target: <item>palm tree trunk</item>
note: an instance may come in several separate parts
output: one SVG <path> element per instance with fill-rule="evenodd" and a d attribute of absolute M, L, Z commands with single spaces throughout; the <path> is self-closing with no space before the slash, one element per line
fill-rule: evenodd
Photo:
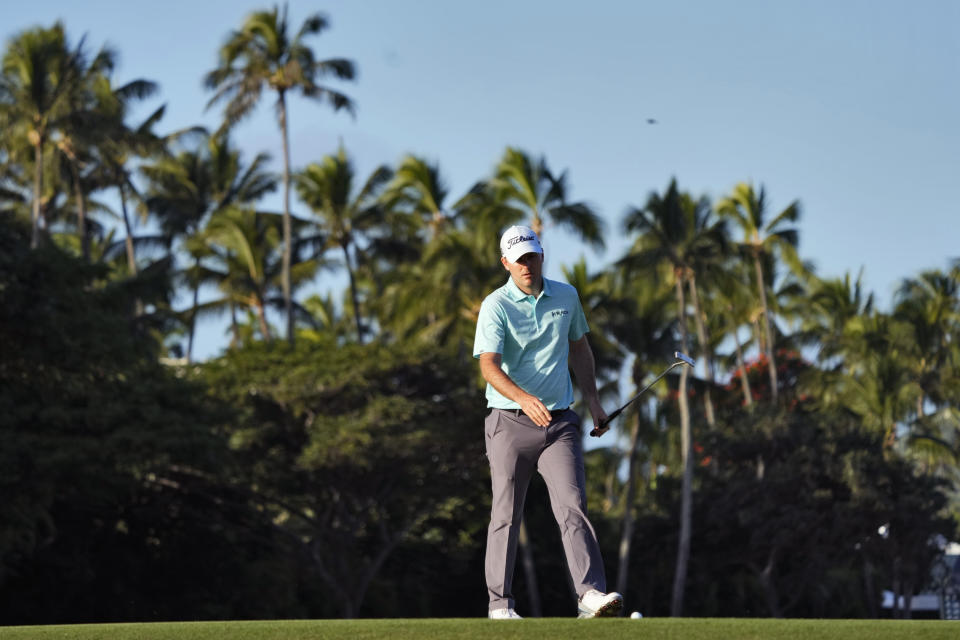
<path fill-rule="evenodd" d="M 230 347 L 237 346 L 240 344 L 239 326 L 237 318 L 237 305 L 232 301 L 230 302 L 231 328 L 232 338 Z"/>
<path fill-rule="evenodd" d="M 758 314 L 754 314 L 752 321 L 751 320 L 754 339 L 756 342 L 759 352 L 765 355 L 767 351 L 765 337 L 761 331 Z"/>
<path fill-rule="evenodd" d="M 912 595 L 914 588 L 913 579 L 904 581 L 903 594 L 904 592 L 904 605 L 902 611 L 902 619 L 912 619 Z"/>
<path fill-rule="evenodd" d="M 128 263 L 128 268 L 130 275 L 136 276 L 138 272 L 136 262 L 135 249 L 133 240 L 132 227 L 130 223 L 126 200 L 124 183 L 122 182 L 118 186 L 120 194 L 122 215 L 125 229 L 125 246 Z M 139 317 L 143 315 L 144 311 L 144 304 L 138 296 L 135 301 L 135 316 Z M 189 349 L 188 351 L 188 363 L 189 361 Z"/>
<path fill-rule="evenodd" d="M 687 383 L 688 367 L 681 367 L 681 372 L 678 398 L 681 417 L 681 455 L 683 467 L 682 493 L 679 537 L 671 606 L 671 616 L 676 617 L 682 615 L 684 603 L 684 593 L 689 561 L 692 524 L 692 487 L 693 475 L 692 438 L 687 391 Z M 679 323 L 679 329 L 681 336 L 681 348 L 687 353 L 687 342 L 685 304 L 682 274 L 676 274 L 676 283 Z"/>
<path fill-rule="evenodd" d="M 893 604 L 891 614 L 894 619 L 902 618 L 900 607 L 901 596 L 902 592 L 901 587 L 901 573 L 900 569 L 901 563 L 899 557 L 895 557 L 893 562 L 892 583 L 891 587 L 893 594 Z"/>
<path fill-rule="evenodd" d="M 125 190 L 124 184 L 121 182 L 119 186 L 121 205 L 124 227 L 126 235 L 125 242 L 126 253 L 128 262 L 128 268 L 131 275 L 137 275 L 137 269 L 134 245 L 132 231 L 132 227 L 130 222 L 126 203 Z"/>
<path fill-rule="evenodd" d="M 79 172 L 75 161 L 70 160 L 69 164 L 74 183 L 75 197 L 77 209 L 77 224 L 81 250 L 81 255 L 84 263 L 90 263 L 90 248 L 89 235 L 87 232 L 87 219 L 86 204 L 81 183 Z"/>
<path fill-rule="evenodd" d="M 521 522 L 519 533 L 518 541 L 528 589 L 530 612 L 531 617 L 542 617 L 542 608 L 537 580 L 534 560 L 531 546 L 524 518 Z"/>
<path fill-rule="evenodd" d="M 637 475 L 637 451 L 639 443 L 639 437 L 641 422 L 641 414 L 637 412 L 631 432 L 629 455 L 627 483 L 618 557 L 618 569 L 616 587 L 617 592 L 625 594 L 629 576 L 629 565 L 635 521 L 634 516 L 634 502 L 636 493 Z"/>
<path fill-rule="evenodd" d="M 284 244 L 282 260 L 282 271 L 281 278 L 286 317 L 286 334 L 288 342 L 292 345 L 294 344 L 294 328 L 291 286 L 292 244 L 292 228 L 290 208 L 290 161 L 287 114 L 284 91 L 278 90 L 279 117 L 282 134 L 284 168 L 283 175 L 283 240 Z"/>
<path fill-rule="evenodd" d="M 868 606 L 868 610 L 870 618 L 878 618 L 877 601 L 875 595 L 875 590 L 873 582 L 874 578 L 874 572 L 873 565 L 868 558 L 864 557 L 864 573 L 863 571 L 865 600 Z"/>
<path fill-rule="evenodd" d="M 342 244 L 341 247 L 343 251 L 348 272 L 350 291 L 355 320 L 358 339 L 358 343 L 362 345 L 364 336 L 359 307 L 358 297 L 355 282 L 354 272 L 351 263 L 347 244 Z"/>
<path fill-rule="evenodd" d="M 192 362 L 192 350 L 195 336 L 196 318 L 198 306 L 198 301 L 199 283 L 195 282 L 193 286 L 193 296 L 188 336 L 188 343 L 186 353 L 186 359 L 188 364 Z M 199 279 L 200 263 L 200 258 L 196 256 L 194 268 L 197 276 Z"/>
<path fill-rule="evenodd" d="M 769 311 L 764 280 L 762 267 L 760 261 L 759 256 L 754 254 L 754 262 L 758 288 L 760 293 L 764 326 L 766 337 L 766 343 L 768 366 L 771 383 L 771 396 L 774 401 L 777 401 L 778 391 L 776 364 L 774 358 L 774 337 L 771 331 L 771 327 L 769 319 Z"/>
<path fill-rule="evenodd" d="M 708 425 L 712 430 L 715 426 L 714 406 L 712 401 L 711 392 L 714 385 L 713 364 L 713 356 L 701 307 L 695 281 L 695 275 L 691 274 L 689 281 L 689 288 L 694 309 L 696 326 L 705 368 L 706 380 L 704 397 L 705 413 Z"/>
<path fill-rule="evenodd" d="M 264 339 L 268 343 L 272 341 L 272 336 L 266 319 L 265 306 L 259 299 L 256 304 L 256 311 L 260 326 Z"/>
<path fill-rule="evenodd" d="M 736 326 L 731 323 L 731 329 L 730 331 L 734 338 L 735 342 L 737 363 L 741 378 L 741 386 L 744 396 L 744 405 L 748 407 L 752 405 L 752 393 L 745 366 L 742 347 Z"/>
<path fill-rule="evenodd" d="M 83 187 L 80 186 L 80 175 L 75 164 L 71 161 L 70 166 L 70 171 L 73 175 L 73 185 L 74 197 L 77 202 L 77 233 L 80 237 L 80 255 L 86 263 L 90 263 L 90 236 L 87 232 L 87 202 L 83 195 Z"/>
<path fill-rule="evenodd" d="M 31 248 L 35 249 L 39 246 L 40 232 L 41 202 L 43 173 L 42 158 L 43 137 L 36 133 L 36 141 L 34 144 L 34 162 L 35 160 L 34 174 L 32 214 Z"/>
<path fill-rule="evenodd" d="M 530 226 L 531 228 L 540 240 L 542 247 L 543 239 L 543 220 L 540 216 L 538 211 L 535 208 L 532 213 L 531 225 Z"/>
<path fill-rule="evenodd" d="M 779 554 L 776 547 L 769 554 L 767 558 L 767 562 L 762 570 L 756 571 L 756 575 L 759 582 L 765 603 L 768 609 L 769 616 L 773 618 L 782 618 L 783 614 L 781 610 L 779 592 L 774 577 L 774 571 L 776 567 L 776 561 Z"/>

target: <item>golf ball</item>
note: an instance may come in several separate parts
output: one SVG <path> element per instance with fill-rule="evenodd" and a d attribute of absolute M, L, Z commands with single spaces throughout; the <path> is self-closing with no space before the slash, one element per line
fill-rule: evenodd
<path fill-rule="evenodd" d="M 635 611 L 630 614 L 630 618 L 633 619 L 640 619 L 643 617 L 641 613 L 639 611 Z"/>

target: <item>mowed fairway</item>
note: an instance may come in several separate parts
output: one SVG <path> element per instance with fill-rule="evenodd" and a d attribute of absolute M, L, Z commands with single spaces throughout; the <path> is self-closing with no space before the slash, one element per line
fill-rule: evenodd
<path fill-rule="evenodd" d="M 626 638 L 641 638 L 645 640 L 696 640 L 719 639 L 742 640 L 760 639 L 913 640 L 960 639 L 960 622 L 950 621 L 716 619 L 626 619 L 583 620 L 551 618 L 516 621 L 491 621 L 480 619 L 331 620 L 207 622 L 0 627 L 0 640 L 96 640 L 314 640 L 337 639 L 363 640 L 482 639 L 501 640 L 505 638 L 527 640 L 602 640 Z"/>

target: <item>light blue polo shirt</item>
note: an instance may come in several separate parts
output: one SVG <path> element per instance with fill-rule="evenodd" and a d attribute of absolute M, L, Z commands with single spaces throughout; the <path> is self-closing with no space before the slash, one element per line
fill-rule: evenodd
<path fill-rule="evenodd" d="M 474 357 L 478 359 L 481 353 L 501 353 L 501 368 L 522 389 L 540 399 L 548 409 L 564 409 L 573 403 L 573 389 L 568 367 L 569 342 L 578 340 L 589 330 L 576 289 L 568 284 L 544 278 L 542 292 L 539 298 L 526 294 L 509 278 L 506 284 L 494 291 L 484 299 L 479 314 L 474 347 Z M 504 409 L 519 409 L 519 404 L 502 395 L 488 383 L 486 390 L 488 407 Z"/>

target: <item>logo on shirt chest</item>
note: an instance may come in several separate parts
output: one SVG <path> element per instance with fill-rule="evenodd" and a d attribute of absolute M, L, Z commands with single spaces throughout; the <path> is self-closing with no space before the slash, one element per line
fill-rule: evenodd
<path fill-rule="evenodd" d="M 565 309 L 560 309 L 562 310 L 555 310 L 550 312 L 551 317 L 555 318 L 558 317 L 564 316 L 569 314 L 569 311 Z"/>

